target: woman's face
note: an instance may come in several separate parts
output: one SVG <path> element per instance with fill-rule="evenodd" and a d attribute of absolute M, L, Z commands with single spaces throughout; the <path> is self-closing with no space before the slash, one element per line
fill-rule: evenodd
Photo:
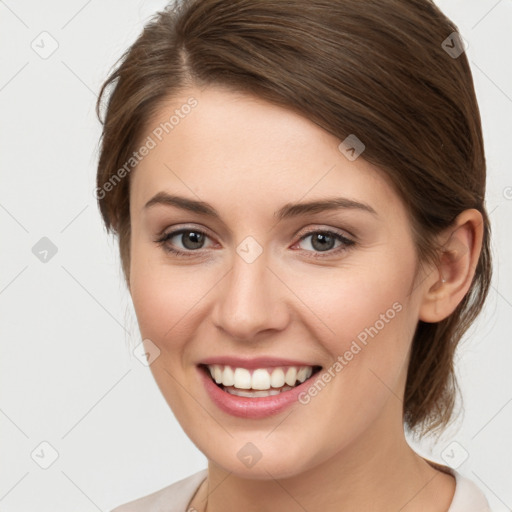
<path fill-rule="evenodd" d="M 379 171 L 357 155 L 337 149 L 341 141 L 303 117 L 259 99 L 217 88 L 191 89 L 166 103 L 152 120 L 145 135 L 148 149 L 132 175 L 130 198 L 131 228 L 130 289 L 143 339 L 150 354 L 158 354 L 150 366 L 159 388 L 188 436 L 209 459 L 230 472 L 255 478 L 284 477 L 303 472 L 334 456 L 347 457 L 356 450 L 359 455 L 402 434 L 402 401 L 410 344 L 420 313 L 425 284 L 421 284 L 408 214 L 395 191 Z M 283 378 L 295 383 L 294 366 L 300 380 L 322 367 L 298 387 L 283 386 Z M 331 207 L 307 207 L 303 205 L 332 200 Z M 191 208 L 180 207 L 170 197 L 178 198 Z M 207 364 L 222 385 L 213 383 Z M 177 256 L 171 249 L 186 253 Z"/>

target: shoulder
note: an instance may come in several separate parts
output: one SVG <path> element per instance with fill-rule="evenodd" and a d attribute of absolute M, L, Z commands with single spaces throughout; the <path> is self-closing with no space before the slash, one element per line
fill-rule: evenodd
<path fill-rule="evenodd" d="M 130 502 L 126 503 L 115 508 L 110 512 L 186 512 L 186 508 L 196 491 L 207 475 L 207 469 L 198 472 L 155 492 Z"/>
<path fill-rule="evenodd" d="M 423 459 L 434 468 L 442 472 L 452 475 L 455 479 L 455 489 L 451 504 L 447 512 L 491 512 L 488 502 L 485 496 L 478 486 L 471 480 L 450 467 L 441 464 L 425 458 Z"/>
<path fill-rule="evenodd" d="M 456 480 L 456 486 L 454 496 L 448 512 L 491 512 L 488 502 L 485 496 L 478 486 L 472 481 L 454 470 L 449 471 L 452 473 Z"/>

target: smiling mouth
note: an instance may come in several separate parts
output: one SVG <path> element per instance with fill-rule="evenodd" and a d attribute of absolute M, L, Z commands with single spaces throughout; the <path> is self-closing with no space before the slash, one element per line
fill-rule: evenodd
<path fill-rule="evenodd" d="M 250 369 L 217 364 L 207 365 L 201 364 L 200 366 L 216 385 L 224 391 L 233 395 L 252 398 L 272 396 L 288 391 L 310 379 L 321 370 L 322 366 L 285 366 Z"/>

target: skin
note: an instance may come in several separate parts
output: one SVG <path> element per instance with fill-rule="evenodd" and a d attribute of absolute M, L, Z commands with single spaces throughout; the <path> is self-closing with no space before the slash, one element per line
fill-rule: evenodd
<path fill-rule="evenodd" d="M 439 236 L 446 249 L 437 266 L 419 266 L 407 210 L 384 174 L 361 157 L 351 162 L 338 150 L 339 139 L 297 114 L 254 97 L 211 86 L 205 89 L 191 88 L 165 102 L 147 125 L 146 136 L 193 95 L 199 103 L 138 165 L 130 179 L 131 250 L 130 290 L 143 339 L 150 339 L 161 351 L 150 367 L 159 388 L 187 435 L 208 458 L 208 478 L 190 504 L 198 510 L 218 511 L 342 511 L 355 510 L 404 511 L 442 512 L 448 509 L 455 489 L 454 478 L 432 467 L 409 447 L 403 434 L 402 403 L 410 347 L 417 320 L 438 321 L 448 316 L 462 299 L 471 282 L 481 245 L 481 216 L 476 210 L 463 211 L 452 228 Z M 253 420 L 233 417 L 219 410 L 210 400 L 198 376 L 197 364 L 206 358 L 219 355 L 291 357 L 329 368 L 366 327 L 372 326 L 396 302 L 402 308 L 308 405 L 296 404 L 275 416 Z M 348 208 L 275 221 L 272 213 L 288 203 L 341 196 L 370 205 L 376 213 Z M 177 257 L 155 242 L 161 234 L 185 227 L 206 232 L 205 244 L 190 257 Z M 220 220 L 159 203 L 146 209 L 144 204 L 161 191 L 209 203 L 219 212 Z M 305 233 L 332 230 L 356 242 L 338 253 L 339 240 L 322 252 Z M 250 264 L 235 252 L 246 237 L 252 235 L 264 252 Z M 249 469 L 236 454 L 249 441 L 261 452 L 261 459 Z M 180 234 L 166 244 L 193 253 Z"/>

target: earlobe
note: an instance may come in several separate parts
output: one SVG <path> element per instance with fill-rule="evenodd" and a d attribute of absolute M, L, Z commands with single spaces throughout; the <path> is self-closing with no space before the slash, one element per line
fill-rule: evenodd
<path fill-rule="evenodd" d="M 440 235 L 440 244 L 438 265 L 425 280 L 425 289 L 419 319 L 425 322 L 433 323 L 441 321 L 449 316 L 463 299 L 471 285 L 482 247 L 483 227 L 483 217 L 477 209 L 468 209 L 458 215 L 452 226 Z"/>

